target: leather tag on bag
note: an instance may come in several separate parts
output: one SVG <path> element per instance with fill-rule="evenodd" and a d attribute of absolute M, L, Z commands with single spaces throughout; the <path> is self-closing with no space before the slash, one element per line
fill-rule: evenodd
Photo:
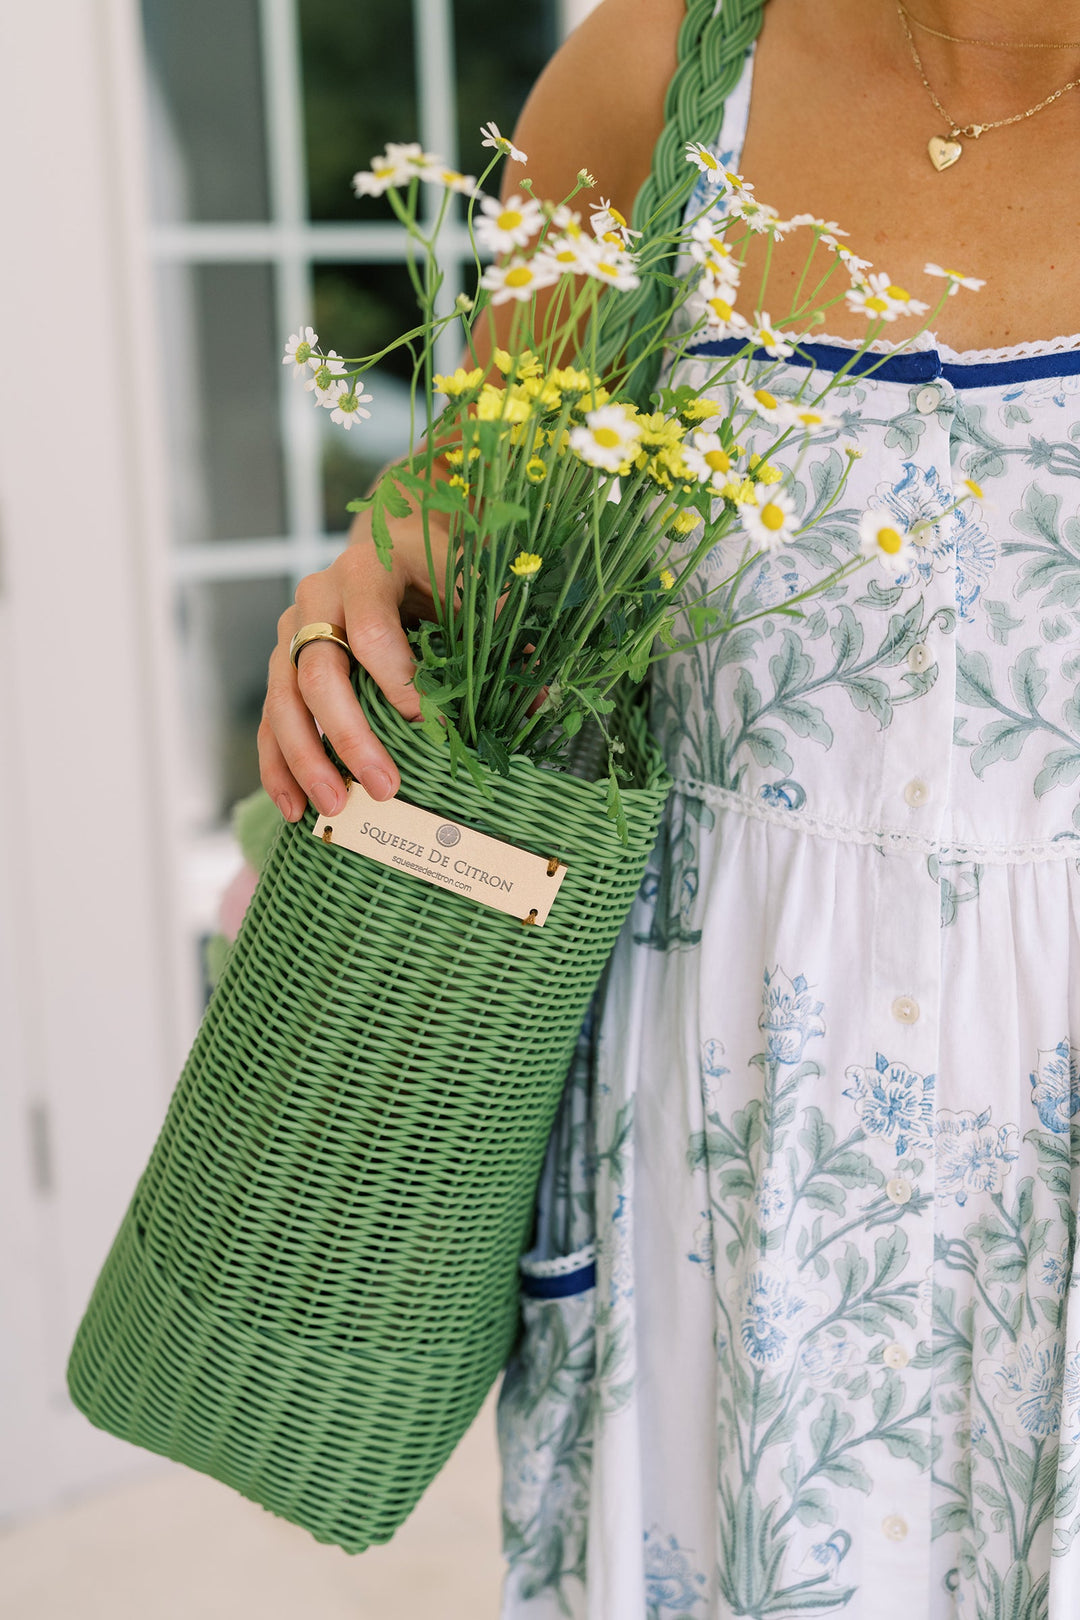
<path fill-rule="evenodd" d="M 318 816 L 313 835 L 325 843 L 344 848 L 515 917 L 531 927 L 544 925 L 567 870 L 565 863 L 528 852 L 395 797 L 386 801 L 373 800 L 358 782 L 351 781 L 345 806 L 335 817 Z"/>

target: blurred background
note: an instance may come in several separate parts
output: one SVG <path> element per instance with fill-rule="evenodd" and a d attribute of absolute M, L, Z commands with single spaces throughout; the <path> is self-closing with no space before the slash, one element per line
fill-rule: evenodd
<path fill-rule="evenodd" d="M 155 1462 L 91 1429 L 70 1405 L 63 1381 L 67 1350 L 95 1275 L 152 1142 L 206 997 L 203 948 L 238 862 L 228 811 L 257 781 L 255 736 L 277 617 L 303 574 L 326 564 L 345 541 L 346 504 L 404 444 L 406 375 L 392 363 L 371 375 L 374 415 L 356 434 L 336 430 L 280 365 L 285 338 L 305 322 L 344 355 L 372 352 L 412 319 L 402 231 L 382 199 L 354 200 L 349 177 L 389 140 L 417 140 L 472 174 L 481 168 L 480 125 L 493 118 L 506 133 L 546 59 L 594 0 L 58 0 L 53 5 L 0 7 L 5 92 L 0 101 L 0 313 L 0 960 L 0 1611 L 7 1620 L 173 1620 L 173 1616 L 480 1620 L 498 1610 L 497 1483 L 490 1407 L 418 1513 L 391 1546 L 350 1561 L 196 1476 Z M 459 290 L 468 241 L 459 222 L 442 235 L 448 300 Z"/>

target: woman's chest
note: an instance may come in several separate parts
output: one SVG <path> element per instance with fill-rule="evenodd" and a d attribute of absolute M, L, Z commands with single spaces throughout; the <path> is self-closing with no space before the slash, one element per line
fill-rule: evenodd
<path fill-rule="evenodd" d="M 962 156 L 948 171 L 936 172 L 928 156 L 928 139 L 946 133 L 909 61 L 866 62 L 855 43 L 847 57 L 840 32 L 826 51 L 790 19 L 791 6 L 781 4 L 766 25 L 756 49 L 749 119 L 739 166 L 760 197 L 786 217 L 804 212 L 837 222 L 849 233 L 848 246 L 917 298 L 934 305 L 943 286 L 922 273 L 926 262 L 953 267 L 987 282 L 980 294 L 953 296 L 932 323 L 938 338 L 956 350 L 991 348 L 1080 331 L 1080 257 L 1076 248 L 1080 211 L 1080 170 L 1064 156 L 1080 148 L 1080 89 L 1037 115 L 962 143 Z M 807 232 L 795 232 L 773 248 L 765 300 L 775 319 L 787 316 L 806 261 Z M 828 312 L 827 331 L 857 341 L 865 332 L 865 317 L 848 312 L 842 296 L 846 280 L 841 271 L 831 279 L 839 302 Z M 744 282 L 748 297 L 761 286 L 766 253 L 763 239 L 750 244 Z M 904 338 L 901 322 L 888 335 Z"/>

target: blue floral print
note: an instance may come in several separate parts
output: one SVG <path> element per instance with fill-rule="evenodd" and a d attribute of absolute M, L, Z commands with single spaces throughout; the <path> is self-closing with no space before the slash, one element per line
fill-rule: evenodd
<path fill-rule="evenodd" d="M 509 1573 L 501 1620 L 1073 1620 L 1080 1611 L 1080 1269 L 1076 1257 L 1080 1162 L 1080 338 L 1023 352 L 952 356 L 927 334 L 915 369 L 853 376 L 833 401 L 839 425 L 774 455 L 807 533 L 744 569 L 737 536 L 716 544 L 688 591 L 691 599 L 733 579 L 738 615 L 781 605 L 856 554 L 862 510 L 883 505 L 903 528 L 926 522 L 905 576 L 854 571 L 826 594 L 659 661 L 652 676 L 651 720 L 676 782 L 656 850 L 609 969 L 588 1077 L 576 1068 L 568 1092 L 590 1096 L 588 1140 L 565 1135 L 558 1223 L 596 1239 L 596 1289 L 561 1301 L 530 1301 L 501 1402 Z M 817 368 L 758 356 L 745 369 L 780 399 L 815 390 L 850 351 L 820 336 Z M 737 164 L 750 73 L 729 100 L 722 161 Z M 669 378 L 704 386 L 717 361 L 689 355 Z M 722 412 L 731 399 L 731 379 L 710 384 Z"/>

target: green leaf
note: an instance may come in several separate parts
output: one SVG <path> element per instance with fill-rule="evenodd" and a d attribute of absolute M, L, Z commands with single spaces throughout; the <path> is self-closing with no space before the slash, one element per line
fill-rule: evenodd
<path fill-rule="evenodd" d="M 613 759 L 609 764 L 607 792 L 607 815 L 616 822 L 618 835 L 624 846 L 629 844 L 628 824 Z"/>
<path fill-rule="evenodd" d="M 1022 652 L 1010 672 L 1010 683 L 1017 702 L 1035 717 L 1039 717 L 1039 706 L 1046 693 L 1047 685 L 1047 676 L 1037 663 L 1038 649 L 1030 646 Z"/>
<path fill-rule="evenodd" d="M 493 734 L 482 727 L 478 735 L 477 749 L 480 757 L 502 777 L 510 777 L 510 755 L 504 743 Z"/>
<path fill-rule="evenodd" d="M 511 524 L 525 520 L 530 516 L 527 508 L 515 503 L 496 499 L 484 502 L 482 512 L 482 525 L 485 535 L 494 535 Z"/>
<path fill-rule="evenodd" d="M 1016 722 L 1010 719 L 1001 719 L 986 726 L 980 735 L 980 745 L 975 748 L 971 756 L 971 766 L 976 775 L 981 777 L 987 766 L 1002 759 L 1016 760 L 1026 739 L 1032 734 L 1033 724 L 1029 721 Z"/>
<path fill-rule="evenodd" d="M 869 1495 L 873 1488 L 873 1481 L 866 1468 L 858 1459 L 846 1454 L 826 1462 L 819 1470 L 821 1474 L 843 1488 L 855 1488 Z"/>
<path fill-rule="evenodd" d="M 904 1390 L 900 1379 L 895 1371 L 886 1370 L 882 1382 L 871 1391 L 872 1404 L 878 1426 L 886 1428 L 901 1411 L 904 1401 Z"/>
<path fill-rule="evenodd" d="M 956 648 L 956 695 L 959 702 L 969 705 L 994 709 L 998 707 L 994 695 L 992 678 L 986 655 L 980 652 L 968 652 L 959 643 Z"/>
<path fill-rule="evenodd" d="M 1004 645 L 1012 631 L 1020 627 L 1023 622 L 1023 618 L 1013 615 L 1005 601 L 982 598 L 982 605 L 989 621 L 991 638 L 1000 645 Z"/>
<path fill-rule="evenodd" d="M 744 741 L 759 765 L 766 767 L 775 767 L 786 775 L 793 770 L 793 762 L 784 745 L 785 740 L 782 733 L 772 728 L 763 727 L 746 734 Z"/>
<path fill-rule="evenodd" d="M 1046 755 L 1043 766 L 1035 778 L 1034 791 L 1036 797 L 1041 797 L 1054 787 L 1071 783 L 1080 773 L 1080 749 L 1065 748 L 1052 751 Z"/>

